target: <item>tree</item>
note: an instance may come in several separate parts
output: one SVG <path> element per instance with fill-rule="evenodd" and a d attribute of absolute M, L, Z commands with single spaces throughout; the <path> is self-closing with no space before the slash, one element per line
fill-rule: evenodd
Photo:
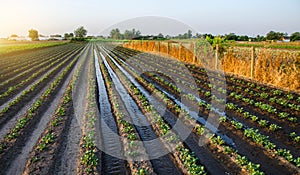
<path fill-rule="evenodd" d="M 192 31 L 190 30 L 188 30 L 187 37 L 188 39 L 192 38 Z"/>
<path fill-rule="evenodd" d="M 87 35 L 87 30 L 82 26 L 78 28 L 74 31 L 75 37 L 83 38 L 84 37 Z"/>
<path fill-rule="evenodd" d="M 133 37 L 133 33 L 130 31 L 129 30 L 125 30 L 123 37 L 124 35 L 124 39 L 132 39 Z"/>
<path fill-rule="evenodd" d="M 211 34 L 204 34 L 201 36 L 205 39 L 208 37 L 212 39 L 215 37 Z"/>
<path fill-rule="evenodd" d="M 67 33 L 64 34 L 64 38 L 65 40 L 69 39 L 69 34 Z"/>
<path fill-rule="evenodd" d="M 189 38 L 189 34 L 188 33 L 184 33 L 182 39 L 188 39 Z"/>
<path fill-rule="evenodd" d="M 66 40 L 74 37 L 74 34 L 72 33 L 65 33 L 64 36 L 65 41 Z"/>
<path fill-rule="evenodd" d="M 141 36 L 141 32 L 138 30 L 133 33 L 134 35 L 134 39 L 136 37 L 140 37 Z"/>
<path fill-rule="evenodd" d="M 257 35 L 255 39 L 255 41 L 265 41 L 267 39 L 263 36 Z"/>
<path fill-rule="evenodd" d="M 232 40 L 237 41 L 238 40 L 238 36 L 234 33 L 228 33 L 230 34 L 226 34 L 225 37 L 226 40 Z"/>
<path fill-rule="evenodd" d="M 238 39 L 236 40 L 241 41 L 249 41 L 249 37 L 246 35 L 242 36 L 238 36 Z"/>
<path fill-rule="evenodd" d="M 138 30 L 133 29 L 131 30 L 125 30 L 124 34 L 123 35 L 117 27 L 116 29 L 112 29 L 110 33 L 110 38 L 118 40 L 119 39 L 131 39 L 141 36 L 141 32 Z"/>
<path fill-rule="evenodd" d="M 33 29 L 31 29 L 27 32 L 29 32 L 29 37 L 30 37 L 32 41 L 38 40 L 39 39 L 39 35 L 37 30 Z"/>
<path fill-rule="evenodd" d="M 202 38 L 202 35 L 200 33 L 196 33 L 196 38 Z"/>
<path fill-rule="evenodd" d="M 161 33 L 159 33 L 158 36 L 158 38 L 164 38 L 164 35 Z"/>
<path fill-rule="evenodd" d="M 266 39 L 269 40 L 282 40 L 284 35 L 283 33 L 271 31 L 268 33 L 267 32 Z"/>
<path fill-rule="evenodd" d="M 171 36 L 170 35 L 166 35 L 165 38 L 167 39 L 171 39 Z"/>
<path fill-rule="evenodd" d="M 300 40 L 300 32 L 297 32 L 293 33 L 290 37 L 290 41 L 293 41 Z"/>
<path fill-rule="evenodd" d="M 116 29 L 112 29 L 110 33 L 110 37 L 113 39 L 120 39 L 121 38 L 121 34 L 119 29 L 117 27 Z"/>

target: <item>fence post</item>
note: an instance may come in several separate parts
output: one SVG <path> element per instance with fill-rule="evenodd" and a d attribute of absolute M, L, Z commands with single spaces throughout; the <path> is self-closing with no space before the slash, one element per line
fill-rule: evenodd
<path fill-rule="evenodd" d="M 254 61 L 255 49 L 253 46 L 251 49 L 251 78 L 255 77 L 254 76 Z"/>
<path fill-rule="evenodd" d="M 218 54 L 219 50 L 219 46 L 217 43 L 216 47 L 215 56 L 215 68 L 217 71 L 218 67 L 218 59 L 219 55 Z"/>
<path fill-rule="evenodd" d="M 193 61 L 194 65 L 196 62 L 196 54 L 195 56 L 196 52 L 195 51 L 196 47 L 195 46 L 195 42 L 192 42 L 192 47 Z"/>
<path fill-rule="evenodd" d="M 167 53 L 169 56 L 169 42 L 167 40 Z"/>
<path fill-rule="evenodd" d="M 182 43 L 179 43 L 179 60 L 181 60 L 182 48 L 181 50 L 182 46 Z"/>
<path fill-rule="evenodd" d="M 160 53 L 160 41 L 158 41 L 158 53 Z"/>

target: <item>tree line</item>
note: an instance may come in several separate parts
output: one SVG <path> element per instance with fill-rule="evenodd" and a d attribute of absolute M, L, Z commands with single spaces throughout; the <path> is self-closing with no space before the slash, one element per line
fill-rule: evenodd
<path fill-rule="evenodd" d="M 112 29 L 110 33 L 110 38 L 113 39 L 119 40 L 126 39 L 133 39 L 141 36 L 141 32 L 139 30 L 135 30 L 134 28 L 131 30 L 125 30 L 124 33 L 121 33 L 119 29 L 117 27 L 116 29 Z"/>
<path fill-rule="evenodd" d="M 223 40 L 236 41 L 258 41 L 256 42 L 263 41 L 268 41 L 266 40 L 272 41 L 270 40 L 277 41 L 282 41 L 285 39 L 290 39 L 290 41 L 293 41 L 300 40 L 300 32 L 295 32 L 290 35 L 290 36 L 286 33 L 272 31 L 268 32 L 265 36 L 259 35 L 255 37 L 251 37 L 246 35 L 237 35 L 234 33 L 230 33 L 228 34 L 215 36 L 211 34 L 202 34 L 196 33 L 196 35 L 193 35 L 191 30 L 186 31 L 188 32 L 181 34 L 176 35 L 178 36 L 172 36 L 168 35 L 164 36 L 161 32 L 156 36 L 157 38 L 172 39 L 181 39 L 202 38 L 209 38 L 214 39 L 215 37 L 219 37 L 225 39 Z M 133 29 L 131 30 L 127 30 L 123 33 L 122 34 L 118 28 L 111 30 L 110 35 L 109 37 L 113 39 L 132 39 L 136 38 L 141 37 L 141 32 L 138 30 Z"/>
<path fill-rule="evenodd" d="M 68 40 L 68 39 L 81 41 L 85 40 L 85 38 L 87 34 L 87 30 L 82 26 L 81 26 L 74 30 L 74 33 L 65 33 L 64 35 L 64 39 Z M 38 30 L 34 29 L 31 29 L 28 31 L 29 35 L 28 33 L 29 39 L 30 37 L 32 41 L 40 40 L 39 39 L 39 35 L 40 37 Z M 12 37 L 16 37 L 18 36 L 14 34 L 12 35 L 10 36 Z"/>
<path fill-rule="evenodd" d="M 164 36 L 161 32 L 155 37 L 162 39 L 180 39 L 203 38 L 207 38 L 214 39 L 215 37 L 219 37 L 229 41 L 267 41 L 265 40 L 282 41 L 288 38 L 292 41 L 300 40 L 300 32 L 295 32 L 290 35 L 290 36 L 286 33 L 271 31 L 266 34 L 266 36 L 257 35 L 256 37 L 250 37 L 246 35 L 237 35 L 234 33 L 230 33 L 228 34 L 215 36 L 211 34 L 202 34 L 196 33 L 196 35 L 193 35 L 191 30 L 186 31 L 188 32 L 181 34 L 176 35 L 178 36 L 172 36 L 168 35 Z M 117 40 L 129 39 L 129 40 L 138 38 L 142 36 L 140 31 L 135 29 L 134 28 L 130 30 L 125 30 L 123 34 L 118 28 L 114 28 L 110 32 L 109 38 Z M 73 33 L 65 33 L 64 35 L 64 39 L 69 40 L 67 39 L 76 40 L 84 40 L 86 39 L 87 31 L 83 26 L 76 28 Z M 33 29 L 31 29 L 27 32 L 29 32 L 29 37 L 33 40 L 38 40 L 39 35 L 37 30 Z"/>
<path fill-rule="evenodd" d="M 207 38 L 207 37 L 212 39 L 215 37 L 220 37 L 226 39 L 224 40 L 241 41 L 265 41 L 267 40 L 272 41 L 270 40 L 277 41 L 282 41 L 285 39 L 290 39 L 290 41 L 293 41 L 300 40 L 300 32 L 295 32 L 290 35 L 290 36 L 286 33 L 271 31 L 266 34 L 266 36 L 257 35 L 256 37 L 252 37 L 245 35 L 236 35 L 235 33 L 231 33 L 223 35 L 215 36 L 211 34 L 203 34 L 195 33 L 197 34 L 195 36 L 192 36 L 190 29 L 188 32 L 182 35 L 182 34 L 177 35 L 179 36 L 170 37 L 167 39 L 188 39 L 193 37 L 194 38 Z"/>

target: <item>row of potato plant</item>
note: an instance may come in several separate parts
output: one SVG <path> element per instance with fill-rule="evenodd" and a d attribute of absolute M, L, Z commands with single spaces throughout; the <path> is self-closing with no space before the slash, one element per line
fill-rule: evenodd
<path fill-rule="evenodd" d="M 250 173 L 255 174 L 264 174 L 259 169 L 260 166 L 258 164 L 254 164 L 251 162 L 244 156 L 239 155 L 236 150 L 235 150 L 231 147 L 227 145 L 225 145 L 225 142 L 218 136 L 216 136 L 212 135 L 209 139 L 210 143 L 211 143 L 219 145 L 218 149 L 227 154 L 230 154 L 233 158 L 236 163 L 237 163 L 243 168 Z M 176 111 L 178 112 L 183 110 L 183 112 L 187 115 L 179 116 L 182 118 L 188 123 L 192 123 L 197 121 L 193 121 L 192 117 L 188 115 L 188 112 L 183 109 L 182 109 L 164 94 L 164 93 L 157 89 L 155 87 L 153 84 L 149 84 L 139 76 L 135 75 L 135 76 L 139 82 L 143 82 L 142 84 L 147 87 L 148 91 L 155 92 L 155 94 L 161 94 L 157 97 L 167 105 L 165 106 L 170 106 L 174 105 L 177 110 Z M 204 126 L 197 123 L 193 130 L 193 132 L 200 136 L 204 133 L 205 129 L 205 127 Z M 135 73 L 131 71 L 127 69 L 130 73 L 134 75 Z M 243 163 L 239 160 L 241 159 L 245 160 Z"/>
<path fill-rule="evenodd" d="M 126 88 L 128 89 L 130 94 L 137 100 L 141 102 L 139 106 L 143 111 L 152 116 L 150 117 L 147 115 L 148 120 L 153 121 L 152 127 L 158 129 L 155 131 L 159 131 L 158 136 L 165 145 L 168 145 L 168 149 L 172 151 L 172 148 L 176 147 L 173 154 L 180 162 L 183 166 L 183 172 L 186 172 L 190 174 L 206 174 L 205 169 L 204 171 L 204 166 L 197 164 L 197 159 L 191 151 L 187 149 L 178 137 L 171 129 L 169 125 L 164 121 L 162 116 L 157 112 L 153 106 L 151 106 L 148 100 L 142 92 L 130 82 L 124 74 L 120 73 L 118 75 Z M 107 57 L 106 57 L 114 70 L 118 69 L 114 63 Z"/>
<path fill-rule="evenodd" d="M 20 134 L 22 134 L 22 130 L 34 119 L 34 117 L 38 115 L 38 112 L 42 105 L 44 105 L 51 96 L 56 90 L 63 82 L 63 81 L 67 76 L 77 61 L 79 56 L 76 56 L 64 69 L 62 73 L 51 83 L 47 90 L 46 89 L 43 93 L 27 111 L 25 115 L 20 119 L 18 121 L 14 127 L 10 130 L 8 134 L 6 134 L 5 138 L 1 140 L 0 147 L 0 151 L 3 152 L 8 147 L 17 139 Z"/>
<path fill-rule="evenodd" d="M 256 116 L 251 117 L 260 123 L 258 124 L 264 125 L 265 123 L 269 123 L 265 120 L 257 120 L 257 116 Z M 270 124 L 270 129 L 272 130 L 276 130 L 280 128 L 278 125 L 274 124 Z M 205 91 L 201 89 L 198 90 L 206 95 L 205 96 L 209 97 L 210 95 L 211 97 L 210 91 Z M 182 91 L 178 90 L 178 88 L 176 88 L 176 86 L 172 84 L 168 84 L 174 88 L 175 86 L 175 91 L 177 91 L 179 93 Z M 222 102 L 222 99 L 218 99 L 214 96 L 213 96 L 215 100 L 219 100 L 217 101 Z M 239 111 L 242 109 L 240 106 Z M 244 113 L 248 113 L 250 112 L 246 112 Z M 285 113 L 282 113 L 279 115 L 283 114 Z M 291 118 L 294 119 L 294 117 Z M 185 83 L 184 81 L 183 84 Z M 160 62 L 159 64 L 161 64 Z M 157 66 L 159 66 L 158 64 Z M 229 104 L 228 106 L 230 106 Z M 291 133 L 293 133 L 292 131 Z M 297 140 L 296 138 L 295 140 Z M 203 85 L 203 82 L 202 83 Z"/>
<path fill-rule="evenodd" d="M 52 54 L 49 60 L 49 57 L 45 57 L 44 59 L 41 59 L 41 61 L 37 63 L 32 63 L 25 66 L 25 69 L 24 67 L 21 67 L 18 69 L 22 69 L 24 68 L 24 71 L 21 72 L 15 76 L 14 76 L 10 78 L 6 78 L 6 80 L 2 82 L 1 81 L 0 87 L 4 87 L 3 86 L 8 84 L 15 83 L 16 79 L 18 79 L 27 75 L 30 73 L 35 72 L 42 67 L 43 67 L 50 64 L 54 65 L 55 63 L 61 61 L 64 55 L 68 55 L 66 50 L 64 51 L 62 51 L 53 55 Z M 69 52 L 69 53 L 73 52 L 73 50 L 67 52 Z M 19 70 L 15 70 L 12 72 L 16 72 Z M 58 60 L 60 61 L 57 61 Z M 23 80 L 22 81 L 23 83 Z"/>
<path fill-rule="evenodd" d="M 40 71 L 35 72 L 30 76 L 24 80 L 22 80 L 19 84 L 9 87 L 8 88 L 4 93 L 0 95 L 0 99 L 6 97 L 15 92 L 15 90 L 21 87 L 28 82 L 36 78 L 42 73 L 46 71 L 57 64 L 57 63 L 61 63 L 59 65 L 63 65 L 62 63 L 65 63 L 73 56 L 79 53 L 82 50 L 77 50 L 69 55 L 62 57 L 61 57 L 50 64 L 46 66 L 41 69 L 38 70 Z M 65 59 L 66 58 L 68 59 Z"/>

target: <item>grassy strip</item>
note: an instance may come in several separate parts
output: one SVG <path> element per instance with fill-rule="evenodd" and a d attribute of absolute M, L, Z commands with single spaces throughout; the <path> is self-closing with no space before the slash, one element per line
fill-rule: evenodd
<path fill-rule="evenodd" d="M 31 43 L 21 44 L 11 45 L 7 45 L 1 46 L 0 44 L 0 55 L 2 55 L 14 52 L 19 52 L 27 50 L 31 50 L 40 48 L 56 46 L 65 44 L 68 42 L 41 42 L 39 43 Z"/>
<path fill-rule="evenodd" d="M 290 44 L 292 45 L 286 44 L 271 44 L 255 43 L 234 43 L 232 44 L 223 44 L 226 46 L 243 47 L 249 47 L 264 48 L 281 49 L 285 49 L 298 50 L 300 49 L 300 45 L 296 45 Z"/>

